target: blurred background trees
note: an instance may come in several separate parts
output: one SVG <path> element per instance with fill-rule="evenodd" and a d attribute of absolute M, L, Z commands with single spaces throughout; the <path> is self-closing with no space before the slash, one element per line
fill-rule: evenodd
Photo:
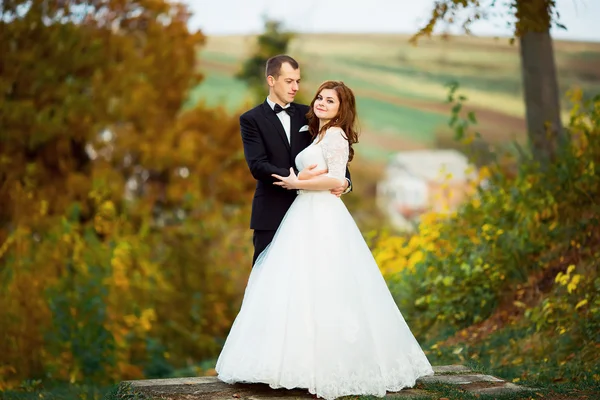
<path fill-rule="evenodd" d="M 254 47 L 253 54 L 244 61 L 236 77 L 245 82 L 249 87 L 253 96 L 254 103 L 259 104 L 264 101 L 268 94 L 268 88 L 266 85 L 265 69 L 266 61 L 271 57 L 281 54 L 287 54 L 289 42 L 294 36 L 292 32 L 285 31 L 278 21 L 266 19 L 264 25 L 264 31 L 257 36 L 256 42 Z"/>
<path fill-rule="evenodd" d="M 187 360 L 214 356 L 235 312 L 247 268 L 247 198 L 253 188 L 242 153 L 236 116 L 219 109 L 209 109 L 199 106 L 181 111 L 189 89 L 203 80 L 196 66 L 197 47 L 205 41 L 202 33 L 190 33 L 187 26 L 189 13 L 182 4 L 159 1 L 77 3 L 34 0 L 3 2 L 0 23 L 0 85 L 3 94 L 0 98 L 0 317 L 0 388 L 13 385 L 26 378 L 43 377 L 74 382 L 85 380 L 104 382 L 147 375 L 162 376 L 175 366 L 187 366 Z"/>

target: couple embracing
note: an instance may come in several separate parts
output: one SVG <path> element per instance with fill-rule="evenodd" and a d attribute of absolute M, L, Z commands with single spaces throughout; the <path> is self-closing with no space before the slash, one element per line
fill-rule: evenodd
<path fill-rule="evenodd" d="M 300 67 L 294 59 L 283 54 L 267 60 L 266 72 L 269 94 L 265 102 L 242 115 L 240 121 L 245 156 L 251 173 L 257 182 L 252 208 L 251 225 L 255 250 L 252 268 L 239 314 L 236 318 L 217 362 L 218 378 L 224 382 L 267 383 L 273 388 L 304 388 L 314 395 L 328 400 L 347 395 L 372 395 L 382 397 L 387 392 L 413 386 L 419 377 L 433 374 L 432 368 L 397 307 L 368 247 L 341 197 L 352 189 L 351 177 L 347 166 L 353 156 L 353 144 L 357 142 L 355 96 L 343 82 L 327 81 L 320 86 L 309 106 L 292 102 L 300 85 Z"/>

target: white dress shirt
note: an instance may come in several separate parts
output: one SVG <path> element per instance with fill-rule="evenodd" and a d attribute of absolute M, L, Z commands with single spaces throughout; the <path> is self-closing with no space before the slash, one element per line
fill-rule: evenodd
<path fill-rule="evenodd" d="M 290 142 L 291 120 L 290 115 L 286 112 L 283 111 L 276 114 L 281 122 L 286 134 L 288 141 L 289 144 Z M 276 103 L 272 101 L 267 97 L 267 102 L 271 108 L 273 111 Z M 283 108 L 287 108 L 291 105 L 288 103 L 285 107 L 281 107 Z"/>

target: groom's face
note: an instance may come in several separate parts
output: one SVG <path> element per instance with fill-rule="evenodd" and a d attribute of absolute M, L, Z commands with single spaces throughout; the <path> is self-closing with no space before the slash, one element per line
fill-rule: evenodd
<path fill-rule="evenodd" d="M 283 105 L 293 102 L 296 94 L 299 89 L 300 79 L 300 69 L 295 69 L 288 63 L 283 63 L 281 67 L 279 76 L 276 78 L 272 76 L 268 76 L 268 82 L 272 92 L 280 103 Z"/>

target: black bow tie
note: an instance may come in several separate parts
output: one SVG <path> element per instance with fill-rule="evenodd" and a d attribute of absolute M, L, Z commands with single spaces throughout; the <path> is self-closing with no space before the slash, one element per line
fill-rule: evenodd
<path fill-rule="evenodd" d="M 290 104 L 287 108 L 284 108 L 279 105 L 280 104 L 275 104 L 274 108 L 274 112 L 277 114 L 282 111 L 283 111 L 287 112 L 289 116 L 293 116 L 295 110 L 294 109 L 293 105 Z"/>

